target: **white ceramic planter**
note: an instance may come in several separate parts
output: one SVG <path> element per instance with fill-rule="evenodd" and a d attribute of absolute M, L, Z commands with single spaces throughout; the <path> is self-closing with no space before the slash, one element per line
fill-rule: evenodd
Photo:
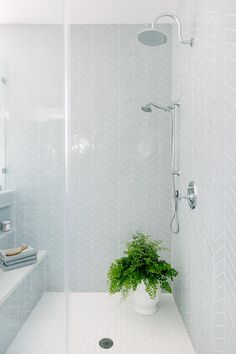
<path fill-rule="evenodd" d="M 133 308 L 135 312 L 144 315 L 151 315 L 155 313 L 158 309 L 158 303 L 160 298 L 161 290 L 162 289 L 158 289 L 155 299 L 151 299 L 145 288 L 145 284 L 142 282 L 133 293 L 131 299 Z"/>

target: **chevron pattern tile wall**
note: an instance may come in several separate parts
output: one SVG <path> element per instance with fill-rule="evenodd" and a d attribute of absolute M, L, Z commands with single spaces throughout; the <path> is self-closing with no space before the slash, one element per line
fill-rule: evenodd
<path fill-rule="evenodd" d="M 64 65 L 63 26 L 57 25 L 0 25 L 0 53 L 1 59 L 6 65 L 6 110 L 10 113 L 7 122 L 7 189 L 12 188 L 16 190 L 16 244 L 28 243 L 37 248 L 47 250 L 48 254 L 46 265 L 46 290 L 63 291 L 64 262 L 63 258 L 64 242 L 64 217 L 63 213 L 64 187 L 64 119 L 63 115 L 64 95 Z"/>
<path fill-rule="evenodd" d="M 166 45 L 158 48 L 142 47 L 137 40 L 137 34 L 143 25 L 71 25 L 71 38 L 72 180 L 71 234 L 66 239 L 70 244 L 70 288 L 74 291 L 106 291 L 106 272 L 111 261 L 122 254 L 125 244 L 136 230 L 144 231 L 164 240 L 165 245 L 173 249 L 173 261 L 180 274 L 174 285 L 174 297 L 198 354 L 234 354 L 236 350 L 236 317 L 235 313 L 236 295 L 235 207 L 233 203 L 235 194 L 235 162 L 233 156 L 236 149 L 235 137 L 236 89 L 236 0 L 180 0 L 179 14 L 184 23 L 184 33 L 188 38 L 192 34 L 190 28 L 194 24 L 194 48 L 181 46 L 176 39 L 176 29 L 173 33 L 173 47 L 171 43 L 172 30 L 170 25 L 161 25 L 169 40 Z M 64 265 L 63 261 L 64 237 L 63 191 L 64 173 L 63 148 L 63 26 L 0 25 L 0 60 L 6 63 L 6 107 L 9 112 L 7 161 L 8 165 L 8 187 L 16 188 L 16 242 L 29 242 L 34 246 L 48 251 L 45 273 L 46 290 L 63 291 Z M 180 166 L 183 173 L 180 180 L 180 190 L 184 193 L 189 180 L 194 179 L 198 187 L 198 208 L 192 212 L 183 201 L 180 208 L 180 234 L 171 236 L 169 225 L 171 213 L 170 144 L 170 120 L 166 113 L 155 111 L 151 114 L 145 114 L 139 108 L 150 100 L 169 104 L 173 92 L 174 99 L 181 99 L 180 134 Z"/>
<path fill-rule="evenodd" d="M 168 114 L 155 111 L 150 115 L 140 110 L 141 106 L 151 101 L 159 101 L 163 104 L 168 104 L 171 100 L 171 25 L 161 25 L 163 31 L 167 33 L 169 40 L 166 46 L 155 48 L 144 47 L 137 41 L 137 33 L 145 26 L 141 25 L 72 25 L 71 30 L 71 98 L 72 120 L 72 194 L 71 271 L 71 291 L 106 291 L 106 273 L 111 262 L 122 254 L 125 244 L 136 230 L 144 231 L 164 241 L 165 246 L 170 247 L 171 235 L 169 225 L 171 216 L 170 143 L 170 119 Z"/>
<path fill-rule="evenodd" d="M 10 295 L 0 307 L 0 354 L 5 354 L 9 346 L 16 336 L 24 324 L 30 314 L 35 307 L 42 295 L 44 291 L 44 260 L 43 262 L 37 266 L 18 286 Z"/>
<path fill-rule="evenodd" d="M 180 165 L 183 172 L 180 181 L 180 188 L 184 193 L 189 180 L 194 179 L 198 187 L 198 208 L 192 212 L 185 202 L 181 203 L 180 223 L 181 227 L 180 235 L 173 237 L 173 262 L 181 274 L 175 283 L 175 298 L 196 350 L 197 354 L 232 354 L 236 352 L 236 335 L 235 300 L 236 296 L 235 277 L 236 254 L 235 233 L 235 207 L 233 203 L 235 192 L 235 162 L 233 158 L 236 146 L 235 140 L 236 54 L 236 1 L 211 0 L 189 1 L 181 0 L 179 14 L 185 25 L 184 30 L 187 37 L 191 36 L 191 28 L 194 23 L 194 48 L 183 47 L 174 38 L 173 61 L 173 93 L 176 98 L 181 98 L 182 104 L 180 122 Z"/>
<path fill-rule="evenodd" d="M 137 40 L 137 33 L 144 25 L 77 25 L 71 27 L 71 42 L 72 172 L 72 235 L 65 235 L 71 246 L 71 289 L 77 291 L 102 291 L 106 289 L 106 273 L 111 261 L 120 256 L 133 231 L 142 230 L 162 240 L 170 248 L 171 235 L 169 225 L 171 214 L 170 142 L 170 120 L 168 114 L 156 111 L 146 115 L 139 107 L 150 101 L 159 101 L 163 104 L 169 104 L 171 97 L 171 25 L 161 25 L 169 38 L 167 45 L 154 49 L 142 46 Z M 63 139 L 63 27 L 54 25 L 2 25 L 0 29 L 0 52 L 5 63 L 8 82 L 6 90 L 6 103 L 10 116 L 8 123 L 8 187 L 16 188 L 16 242 L 29 242 L 34 246 L 48 251 L 45 271 L 46 290 L 63 291 L 64 261 L 63 257 L 64 241 L 63 188 L 64 184 Z"/>

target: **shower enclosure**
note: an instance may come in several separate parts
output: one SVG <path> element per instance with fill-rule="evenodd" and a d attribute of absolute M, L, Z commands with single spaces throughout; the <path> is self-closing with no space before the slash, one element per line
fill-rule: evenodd
<path fill-rule="evenodd" d="M 226 144 L 224 158 L 230 168 L 231 156 L 228 151 L 234 143 L 233 134 L 224 132 L 234 119 L 227 118 L 235 112 L 227 83 L 223 81 L 222 57 L 214 62 L 212 57 L 227 46 L 216 39 L 222 38 L 226 25 L 221 15 L 225 10 L 209 1 L 170 1 L 158 2 L 153 23 L 153 7 L 139 3 L 133 12 L 134 1 L 126 0 L 125 11 L 118 1 L 109 1 L 91 11 L 93 3 L 76 0 L 12 0 L 0 7 L 0 222 L 10 220 L 13 224 L 8 234 L 0 230 L 0 250 L 26 244 L 38 249 L 38 261 L 34 265 L 6 272 L 0 271 L 0 354 L 100 354 L 109 347 L 111 352 L 121 354 L 151 354 L 160 349 L 160 353 L 180 353 L 235 354 L 233 326 L 225 325 L 226 317 L 233 313 L 234 296 L 228 301 L 227 316 L 224 301 L 225 288 L 231 295 L 233 286 L 226 283 L 234 279 L 233 266 L 225 265 L 227 257 L 230 265 L 234 254 L 233 242 L 229 235 L 225 243 L 227 227 L 234 231 L 232 208 L 225 209 L 231 202 L 227 187 L 220 193 L 222 185 L 218 179 L 231 181 L 230 190 L 234 184 L 232 171 L 223 172 L 226 162 L 221 167 L 215 155 Z M 136 231 L 150 235 L 170 250 L 164 254 L 166 261 L 172 263 L 179 273 L 173 286 L 173 295 L 162 294 L 162 302 L 156 317 L 140 317 L 129 309 L 129 301 L 119 306 L 119 296 L 108 297 L 107 272 L 111 263 L 123 255 L 127 243 Z M 183 199 L 187 199 L 192 210 L 196 207 L 194 177 L 199 185 L 199 207 L 191 211 Z M 227 44 L 228 56 L 234 56 L 231 44 Z M 184 195 L 190 180 L 188 195 Z M 225 338 L 225 327 L 230 339 Z M 192 35 L 192 22 L 196 33 Z M 218 199 L 213 201 L 216 190 Z M 233 323 L 233 314 L 228 323 Z"/>
<path fill-rule="evenodd" d="M 84 353 L 84 345 L 91 340 L 87 337 L 91 323 L 86 322 L 86 316 L 96 311 L 96 297 L 101 296 L 99 306 L 106 308 L 108 301 L 103 293 L 107 291 L 106 273 L 112 261 L 121 256 L 127 242 L 135 231 L 142 231 L 162 240 L 167 248 L 171 248 L 172 187 L 171 182 L 171 122 L 168 111 L 155 111 L 148 116 L 139 108 L 147 101 L 158 101 L 165 105 L 171 103 L 171 44 L 172 30 L 170 24 L 163 24 L 159 27 L 169 36 L 166 45 L 155 49 L 143 46 L 137 39 L 138 33 L 146 27 L 142 24 L 90 24 L 68 23 L 68 10 L 63 14 L 61 1 L 59 12 L 52 16 L 49 5 L 48 11 L 33 18 L 20 19 L 0 26 L 0 60 L 5 63 L 5 104 L 4 108 L 7 136 L 6 150 L 0 149 L 7 156 L 6 167 L 6 190 L 13 189 L 14 205 L 8 211 L 8 218 L 14 219 L 14 234 L 7 238 L 7 247 L 26 243 L 46 253 L 40 267 L 36 267 L 22 282 L 21 288 L 14 287 L 14 296 L 9 296 L 9 304 L 3 307 L 3 311 L 10 311 L 11 305 L 17 309 L 17 320 L 14 324 L 14 334 L 9 335 L 3 346 L 2 353 L 9 347 L 8 353 L 19 353 L 20 348 L 26 353 L 35 351 L 35 342 L 22 343 L 30 328 L 35 328 L 40 311 L 46 320 L 53 320 L 52 326 L 37 331 L 37 340 L 41 343 L 41 350 L 46 353 L 53 352 L 64 353 L 77 347 Z M 29 286 L 32 292 L 30 296 L 31 308 L 27 296 Z M 19 307 L 19 298 L 24 300 L 21 311 Z M 74 334 L 72 327 L 78 328 L 79 336 Z M 95 335 L 91 345 L 95 345 L 98 339 Z M 79 326 L 88 327 L 85 334 Z M 12 313 L 9 327 L 14 322 Z M 35 305 L 41 296 L 40 305 Z M 44 267 L 44 275 L 40 274 Z M 38 279 L 34 273 L 38 271 Z"/>
<path fill-rule="evenodd" d="M 14 223 L 10 234 L 0 234 L 1 249 L 27 244 L 38 250 L 38 263 L 30 267 L 0 274 L 3 280 L 0 313 L 1 320 L 7 316 L 8 322 L 1 321 L 0 353 L 76 353 L 95 353 L 103 337 L 110 337 L 120 352 L 124 353 L 128 327 L 122 318 L 128 309 L 116 306 L 117 298 L 109 300 L 107 293 L 107 272 L 112 261 L 121 256 L 127 243 L 136 231 L 142 231 L 162 241 L 171 250 L 172 236 L 171 226 L 173 190 L 171 173 L 175 173 L 174 128 L 175 113 L 170 112 L 179 105 L 168 106 L 172 99 L 172 25 L 167 23 L 157 26 L 168 38 L 166 44 L 157 48 L 143 46 L 138 40 L 138 34 L 146 28 L 146 24 L 82 24 L 73 20 L 73 4 L 59 2 L 56 9 L 52 0 L 44 9 L 35 1 L 28 3 L 31 18 L 26 16 L 15 6 L 15 13 L 7 13 L 0 26 L 1 96 L 1 149 L 0 153 L 2 193 L 0 197 L 3 201 L 0 210 L 1 221 L 8 218 Z M 168 109 L 155 110 L 147 115 L 140 108 L 146 102 L 157 102 Z M 129 344 L 137 352 L 142 346 L 137 337 Z M 100 345 L 110 345 L 106 339 Z M 121 326 L 125 329 L 124 334 L 118 330 Z M 172 260 L 169 253 L 166 261 Z"/>

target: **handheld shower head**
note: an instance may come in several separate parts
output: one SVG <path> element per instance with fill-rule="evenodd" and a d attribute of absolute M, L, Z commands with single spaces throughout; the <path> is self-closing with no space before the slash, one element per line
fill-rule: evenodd
<path fill-rule="evenodd" d="M 146 104 L 146 105 L 141 107 L 142 110 L 147 113 L 152 112 L 151 104 Z"/>

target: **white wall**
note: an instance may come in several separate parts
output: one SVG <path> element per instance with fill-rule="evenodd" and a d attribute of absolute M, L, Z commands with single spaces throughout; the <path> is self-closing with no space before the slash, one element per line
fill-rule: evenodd
<path fill-rule="evenodd" d="M 150 23 L 157 14 L 164 11 L 176 12 L 179 0 L 145 0 L 147 1 L 139 0 L 70 0 L 71 12 L 71 23 L 95 24 L 96 23 Z M 0 0 L 0 23 L 63 23 L 63 18 L 64 0 Z"/>
<path fill-rule="evenodd" d="M 93 0 L 71 0 L 71 23 L 106 23 L 125 24 L 150 23 L 159 13 L 168 11 L 172 12 L 176 12 L 178 6 L 179 0 L 149 0 L 145 1 L 141 0 Z M 167 18 L 166 22 L 168 22 Z"/>
<path fill-rule="evenodd" d="M 193 19 L 194 35 L 194 48 L 183 47 L 175 40 L 173 61 L 174 81 L 174 98 L 180 98 L 182 103 L 180 122 L 180 166 L 182 173 L 180 180 L 180 191 L 185 193 L 188 182 L 194 179 L 198 188 L 198 205 L 195 211 L 190 210 L 186 202 L 182 202 L 180 208 L 180 235 L 173 235 L 174 266 L 179 270 L 179 276 L 175 283 L 175 298 L 198 354 L 232 354 L 236 353 L 236 271 L 236 244 L 235 240 L 236 222 L 235 202 L 236 186 L 236 165 L 235 161 L 236 143 L 236 28 L 236 2 L 220 0 L 182 0 L 179 13 L 186 26 L 185 31 L 187 37 L 190 32 L 189 19 Z"/>

